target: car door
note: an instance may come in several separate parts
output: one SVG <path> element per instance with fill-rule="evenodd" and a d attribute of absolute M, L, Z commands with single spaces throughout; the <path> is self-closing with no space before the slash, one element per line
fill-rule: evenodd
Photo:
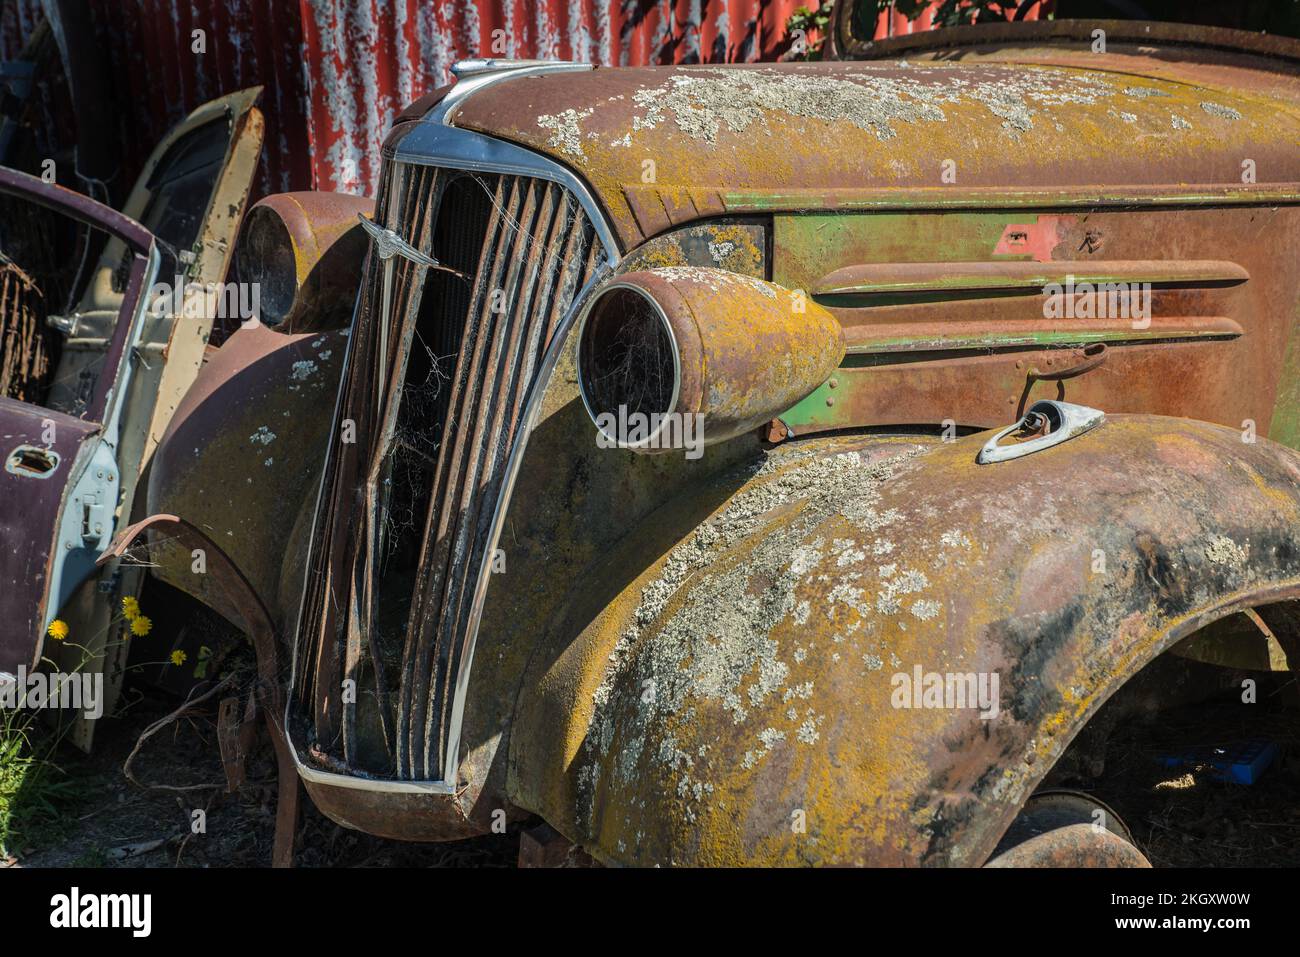
<path fill-rule="evenodd" d="M 131 251 L 120 235 L 106 241 L 71 317 L 63 317 L 64 350 L 52 392 L 52 402 L 85 427 L 79 455 L 66 476 L 56 503 L 49 485 L 47 507 L 38 515 L 27 513 L 0 488 L 0 525 L 7 540 L 48 538 L 43 582 L 36 564 L 15 559 L 0 581 L 13 583 L 0 603 L 8 621 L 22 619 L 27 627 L 10 629 L 0 643 L 0 673 L 41 659 L 48 623 L 59 614 L 77 641 L 75 661 L 56 654 L 60 667 L 116 673 L 107 668 L 124 648 L 111 627 L 120 596 L 139 593 L 142 569 L 110 567 L 94 575 L 94 562 L 117 530 L 130 519 L 137 481 L 179 401 L 197 374 L 214 324 L 211 311 L 158 309 L 157 293 L 173 286 L 208 286 L 222 281 L 260 157 L 264 124 L 255 104 L 260 87 L 213 100 L 195 110 L 157 145 L 122 209 L 149 236 L 154 266 L 132 304 L 130 321 L 116 291 Z M 116 374 L 113 408 L 97 421 L 82 399 L 85 372 L 106 363 L 109 341 L 122 337 L 125 364 Z M 95 511 L 83 529 L 95 537 L 69 544 L 78 508 L 84 514 L 89 500 Z M 6 418 L 46 419 L 45 408 L 0 412 L 0 437 L 9 431 Z M 73 731 L 73 740 L 85 748 L 90 744 L 90 724 L 83 721 Z M 102 483 L 82 493 L 76 480 Z M 109 680 L 110 696 L 114 698 L 117 681 Z"/>
<path fill-rule="evenodd" d="M 0 441 L 5 464 L 0 474 L 0 622 L 0 676 L 15 675 L 19 667 L 31 667 L 39 658 L 43 635 L 52 614 L 74 585 L 92 571 L 95 558 L 111 540 L 120 475 L 111 450 L 116 446 L 124 390 L 130 375 L 132 350 L 139 339 L 145 308 L 145 294 L 160 264 L 152 235 L 137 223 L 81 195 L 16 171 L 0 169 L 0 194 L 10 201 L 6 211 L 39 218 L 53 217 L 107 237 L 107 244 L 119 249 L 120 292 L 93 362 L 78 364 L 75 409 L 50 405 L 50 397 L 59 390 L 63 361 L 54 366 L 53 384 L 38 397 L 41 403 L 0 396 Z M 21 348 L 9 336 L 5 348 Z M 14 312 L 8 310 L 4 320 L 8 326 Z"/>

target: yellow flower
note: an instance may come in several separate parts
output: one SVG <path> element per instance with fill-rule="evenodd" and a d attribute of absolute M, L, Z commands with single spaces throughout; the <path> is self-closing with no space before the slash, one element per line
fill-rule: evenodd
<path fill-rule="evenodd" d="M 185 652 L 180 650 L 176 650 L 171 653 L 170 658 L 172 664 L 178 666 L 182 665 L 188 657 Z"/>
<path fill-rule="evenodd" d="M 48 628 L 48 632 L 49 637 L 55 640 L 63 640 L 68 637 L 70 630 L 66 622 L 60 619 L 55 619 L 50 624 Z"/>
<path fill-rule="evenodd" d="M 137 636 L 146 636 L 152 630 L 152 623 L 150 618 L 142 615 L 138 615 L 130 620 L 130 630 L 132 635 Z"/>
<path fill-rule="evenodd" d="M 138 600 L 133 596 L 125 596 L 121 601 L 123 613 L 128 620 L 132 620 L 140 615 L 140 606 Z"/>

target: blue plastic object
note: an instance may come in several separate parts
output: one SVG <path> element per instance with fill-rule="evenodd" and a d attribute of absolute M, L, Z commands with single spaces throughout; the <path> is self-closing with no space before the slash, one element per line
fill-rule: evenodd
<path fill-rule="evenodd" d="M 1261 738 L 1254 738 L 1219 746 L 1194 747 L 1177 753 L 1161 755 L 1160 759 L 1164 767 L 1201 766 L 1212 768 L 1216 776 L 1223 780 L 1246 785 L 1254 784 L 1278 755 L 1279 749 L 1276 742 Z"/>

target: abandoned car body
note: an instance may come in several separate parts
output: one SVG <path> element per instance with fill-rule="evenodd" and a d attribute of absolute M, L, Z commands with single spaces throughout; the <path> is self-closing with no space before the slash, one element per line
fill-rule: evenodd
<path fill-rule="evenodd" d="M 255 88 L 216 99 L 197 108 L 156 145 L 120 212 L 60 186 L 12 170 L 0 170 L 0 185 L 9 215 L 0 230 L 0 246 L 5 264 L 28 269 L 39 307 L 26 318 L 7 295 L 0 310 L 6 365 L 44 352 L 42 374 L 22 383 L 8 380 L 0 397 L 0 438 L 4 440 L 5 469 L 0 475 L 0 525 L 6 545 L 0 558 L 0 608 L 7 626 L 0 638 L 0 682 L 47 660 L 67 670 L 103 672 L 111 706 L 119 688 L 126 649 L 114 612 L 122 598 L 138 596 L 145 569 L 113 562 L 95 570 L 116 531 L 129 521 L 141 478 L 176 407 L 200 369 L 218 309 L 194 291 L 212 288 L 223 280 L 261 149 L 263 126 Z M 82 246 L 71 256 L 51 242 L 63 220 L 80 224 Z M 75 638 L 75 650 L 45 640 L 47 627 L 58 617 Z M 72 741 L 89 749 L 95 724 L 82 720 L 71 726 Z"/>
<path fill-rule="evenodd" d="M 601 70 L 578 64 L 477 61 L 401 116 L 388 137 L 373 220 L 346 230 L 337 196 L 297 196 L 292 205 L 331 224 L 311 246 L 269 214 L 250 268 L 286 292 L 281 326 L 237 331 L 207 365 L 165 435 L 149 479 L 149 519 L 118 544 L 149 531 L 157 575 L 218 609 L 252 636 L 283 767 L 335 821 L 407 840 L 451 840 L 534 814 L 604 864 L 984 864 L 1018 852 L 1000 843 L 1079 730 L 1141 666 L 1175 646 L 1217 660 L 1295 666 L 1300 615 L 1300 337 L 1300 266 L 1277 253 L 1300 242 L 1300 47 L 1242 35 L 1106 23 L 1107 53 L 1092 52 L 1094 24 L 1031 24 L 859 50 L 842 8 L 833 50 L 883 61 Z M 319 286 L 317 254 L 361 235 L 370 252 L 351 256 L 356 312 L 325 322 L 289 301 Z M 616 434 L 619 412 L 704 415 L 702 456 L 653 449 L 652 436 Z M 1010 861 L 1144 863 L 1118 830 L 1069 829 L 1068 839 Z M 963 700 L 931 702 L 929 675 L 974 677 Z M 1193 644 L 1247 609 L 1263 627 Z M 208 576 L 190 572 L 193 543 L 211 549 Z"/>

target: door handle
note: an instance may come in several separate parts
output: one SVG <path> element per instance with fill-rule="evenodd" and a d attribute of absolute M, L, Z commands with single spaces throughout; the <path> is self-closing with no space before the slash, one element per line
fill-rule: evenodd
<path fill-rule="evenodd" d="M 42 479 L 48 478 L 57 470 L 60 460 L 59 454 L 51 449 L 29 445 L 20 445 L 10 453 L 5 462 L 5 471 L 19 476 Z"/>
<path fill-rule="evenodd" d="M 1041 380 L 1059 381 L 1079 376 L 1098 367 L 1106 360 L 1108 353 L 1108 346 L 1104 343 L 1093 343 L 1084 347 L 1081 352 L 1082 361 L 1075 365 L 1059 371 L 1040 371 L 1036 366 L 1029 369 L 1028 376 L 1030 382 Z"/>

